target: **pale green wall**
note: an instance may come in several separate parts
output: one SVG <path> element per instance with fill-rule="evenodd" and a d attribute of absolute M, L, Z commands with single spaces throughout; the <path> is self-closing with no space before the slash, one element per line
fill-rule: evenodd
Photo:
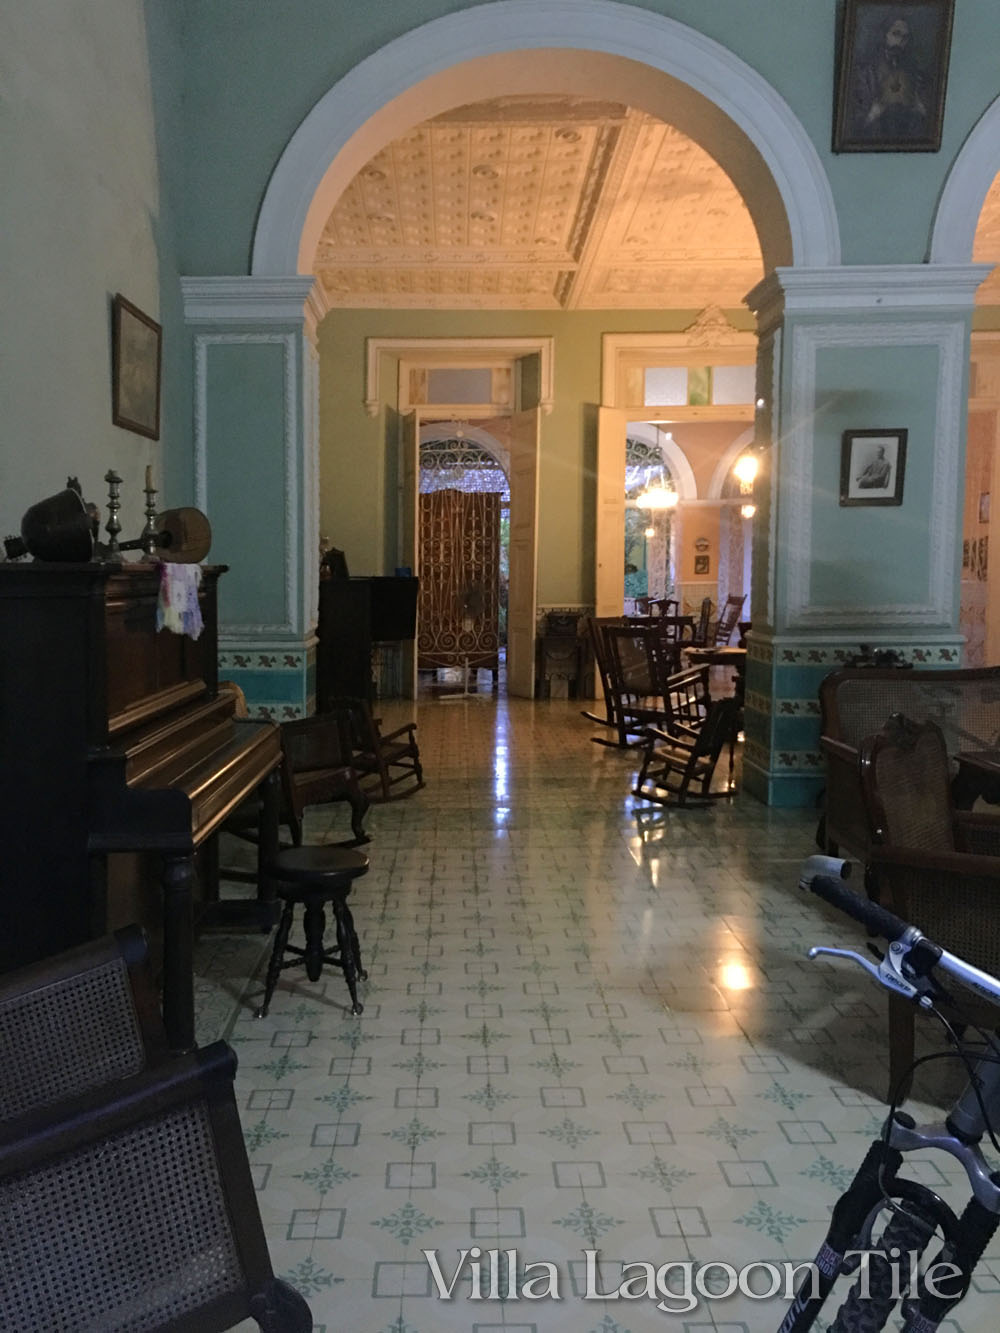
<path fill-rule="evenodd" d="M 925 600 L 929 577 L 928 515 L 931 508 L 936 397 L 940 353 L 936 347 L 826 348 L 818 350 L 816 365 L 816 423 L 812 497 L 811 603 L 840 609 L 918 604 Z M 896 507 L 840 507 L 841 432 L 856 428 L 859 421 L 867 427 L 908 430 L 902 506 Z"/>
<path fill-rule="evenodd" d="M 17 532 L 25 508 L 62 488 L 69 473 L 78 475 L 86 496 L 104 507 L 107 488 L 102 475 L 111 466 L 123 476 L 123 536 L 137 536 L 144 521 L 142 483 L 147 462 L 162 487 L 162 457 L 180 457 L 168 503 L 183 503 L 179 478 L 187 485 L 189 424 L 187 360 L 178 336 L 179 306 L 170 184 L 179 189 L 179 107 L 181 83 L 179 7 L 128 0 L 84 4 L 55 0 L 33 0 L 0 7 L 0 80 L 4 101 L 0 132 L 0 298 L 4 327 L 0 365 L 0 532 Z M 165 395 L 159 444 L 111 424 L 110 303 L 116 290 L 164 324 Z"/>
<path fill-rule="evenodd" d="M 194 274 L 248 272 L 254 222 L 269 176 L 289 138 L 320 97 L 352 67 L 389 41 L 433 18 L 471 6 L 449 0 L 382 0 L 377 6 L 332 0 L 187 0 L 185 115 L 190 155 L 183 252 L 185 271 Z M 997 67 L 998 0 L 960 0 L 955 18 L 943 143 L 941 153 L 833 155 L 830 148 L 834 76 L 836 4 L 827 0 L 658 0 L 640 7 L 688 24 L 734 50 L 785 98 L 815 144 L 830 179 L 837 205 L 846 263 L 920 262 L 925 258 L 933 214 L 949 165 L 971 129 L 1000 89 Z"/>
<path fill-rule="evenodd" d="M 552 337 L 554 341 L 554 406 L 550 415 L 541 418 L 538 601 L 546 605 L 575 605 L 592 601 L 596 405 L 601 401 L 601 337 L 604 332 L 680 331 L 696 318 L 698 311 L 645 312 L 569 312 L 357 311 L 332 311 L 320 326 L 321 530 L 335 546 L 345 549 L 352 574 L 391 573 L 395 563 L 395 417 L 385 406 L 396 401 L 396 377 L 392 364 L 384 364 L 380 381 L 383 408 L 375 420 L 365 415 L 365 337 Z M 748 328 L 752 322 L 747 310 L 727 312 L 734 323 Z"/>
<path fill-rule="evenodd" d="M 219 583 L 219 613 L 222 623 L 280 624 L 286 619 L 284 555 L 290 524 L 284 500 L 286 459 L 282 448 L 274 446 L 284 438 L 284 347 L 276 342 L 258 344 L 209 345 L 206 352 L 206 396 L 210 406 L 208 426 L 213 438 L 230 442 L 231 448 L 209 450 L 206 469 L 207 505 L 213 524 L 212 560 L 230 565 L 228 575 Z M 250 561 L 246 558 L 248 543 L 259 553 L 269 549 L 274 559 Z"/>

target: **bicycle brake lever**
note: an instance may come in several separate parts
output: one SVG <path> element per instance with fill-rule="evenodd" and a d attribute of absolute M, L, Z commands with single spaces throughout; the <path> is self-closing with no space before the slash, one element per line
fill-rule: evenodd
<path fill-rule="evenodd" d="M 895 952 L 892 948 L 877 966 L 868 959 L 852 950 L 825 946 L 814 946 L 808 950 L 808 956 L 811 960 L 821 956 L 842 958 L 858 965 L 865 971 L 880 985 L 918 1003 L 922 1008 L 931 1009 L 933 1001 L 930 996 L 902 974 L 896 966 L 894 960 Z"/>

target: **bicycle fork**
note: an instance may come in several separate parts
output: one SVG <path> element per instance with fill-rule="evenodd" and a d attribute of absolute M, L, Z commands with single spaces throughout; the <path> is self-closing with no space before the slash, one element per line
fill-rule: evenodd
<path fill-rule="evenodd" d="M 869 1216 L 884 1198 L 882 1181 L 885 1174 L 894 1176 L 902 1162 L 902 1153 L 880 1139 L 872 1143 L 848 1190 L 841 1196 L 834 1207 L 827 1235 L 814 1261 L 814 1269 L 807 1276 L 779 1328 L 777 1333 L 809 1333 L 827 1297 L 841 1274 L 847 1253 L 853 1248 Z"/>

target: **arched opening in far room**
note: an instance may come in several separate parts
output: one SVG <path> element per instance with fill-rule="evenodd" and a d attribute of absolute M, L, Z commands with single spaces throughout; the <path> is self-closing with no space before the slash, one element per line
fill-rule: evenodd
<path fill-rule="evenodd" d="M 829 186 L 813 145 L 793 114 L 771 87 L 732 52 L 677 22 L 638 9 L 597 0 L 575 8 L 573 30 L 567 31 L 563 5 L 504 0 L 432 21 L 374 53 L 327 93 L 306 118 L 280 158 L 263 201 L 254 240 L 253 274 L 261 276 L 313 271 L 324 228 L 343 193 L 375 157 L 414 128 L 486 98 L 556 98 L 579 103 L 593 98 L 594 89 L 675 129 L 707 152 L 742 197 L 753 221 L 764 271 L 779 265 L 831 266 L 839 262 L 839 237 Z M 323 499 L 331 505 L 350 502 L 334 498 L 332 484 Z M 590 533 L 568 544 L 579 548 L 593 541 Z M 737 307 L 749 282 L 728 303 Z"/>

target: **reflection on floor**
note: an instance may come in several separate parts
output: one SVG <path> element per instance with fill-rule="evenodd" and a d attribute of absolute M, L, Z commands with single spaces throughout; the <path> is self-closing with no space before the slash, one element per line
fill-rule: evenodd
<path fill-rule="evenodd" d="M 240 1055 L 237 1094 L 275 1268 L 305 1294 L 324 1333 L 638 1333 L 666 1329 L 753 1333 L 776 1329 L 788 1307 L 781 1297 L 724 1296 L 727 1266 L 810 1260 L 824 1232 L 829 1209 L 883 1118 L 887 1000 L 858 971 L 805 960 L 809 943 L 858 941 L 856 931 L 795 888 L 799 859 L 811 851 L 815 812 L 771 810 L 742 797 L 687 811 L 638 806 L 629 795 L 635 755 L 594 745 L 575 704 L 501 699 L 489 706 L 421 704 L 417 715 L 428 786 L 413 798 L 372 810 L 371 870 L 352 898 L 369 973 L 363 1017 L 351 1017 L 341 976 L 284 972 L 266 1020 L 252 1018 L 266 944 L 259 938 L 203 939 L 199 956 L 200 1038 L 227 1034 Z M 703 1283 L 690 1300 L 641 1296 L 614 1300 L 624 1264 L 686 1262 Z M 944 1328 L 974 1333 L 996 1330 L 1000 1245 L 995 1243 L 967 1302 Z M 347 837 L 346 807 L 310 815 L 310 840 Z M 482 1250 L 482 1299 L 473 1299 L 473 1253 L 444 1297 L 423 1251 L 434 1252 L 445 1288 L 472 1247 Z M 921 1179 L 947 1193 L 958 1171 L 936 1158 L 914 1164 Z M 526 1275 L 551 1279 L 561 1299 L 530 1300 L 523 1268 L 546 1263 Z M 600 1251 L 599 1275 L 588 1295 L 585 1251 Z M 498 1284 L 490 1291 L 489 1252 L 500 1254 Z M 387 725 L 402 706 L 380 705 Z"/>

